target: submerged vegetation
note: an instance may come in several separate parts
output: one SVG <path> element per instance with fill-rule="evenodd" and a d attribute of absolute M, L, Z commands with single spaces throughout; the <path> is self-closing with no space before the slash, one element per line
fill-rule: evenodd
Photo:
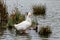
<path fill-rule="evenodd" d="M 33 21 L 32 20 L 32 25 L 30 26 L 35 27 L 36 27 L 37 24 L 38 26 L 38 23 Z"/>
<path fill-rule="evenodd" d="M 41 27 L 41 28 L 39 32 L 40 36 L 43 37 L 49 37 L 52 32 L 50 26 L 45 26 L 47 27 Z"/>
<path fill-rule="evenodd" d="M 35 5 L 31 8 L 33 8 L 33 13 L 35 16 L 42 15 L 40 16 L 45 16 L 46 14 L 45 15 L 46 9 L 47 8 L 43 5 Z"/>
<path fill-rule="evenodd" d="M 31 27 L 35 27 L 37 23 L 33 21 L 32 20 L 32 24 Z"/>
<path fill-rule="evenodd" d="M 37 28 L 38 23 L 33 21 L 32 22 L 31 28 L 33 28 L 33 31 L 34 29 L 37 33 L 38 26 Z"/>

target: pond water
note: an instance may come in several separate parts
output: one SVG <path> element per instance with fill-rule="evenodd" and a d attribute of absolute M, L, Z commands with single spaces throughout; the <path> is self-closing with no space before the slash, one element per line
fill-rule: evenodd
<path fill-rule="evenodd" d="M 13 29 L 14 30 L 10 30 L 6 29 L 5 31 L 4 29 L 4 32 L 2 36 L 0 36 L 0 40 L 40 40 L 40 38 L 38 34 L 33 30 L 28 30 L 29 34 L 25 35 L 16 35 L 16 31 Z"/>
<path fill-rule="evenodd" d="M 7 2 L 5 2 L 7 6 L 8 13 L 11 14 L 12 12 L 13 9 L 14 11 L 14 7 L 18 7 L 20 11 L 24 13 L 27 12 L 31 11 L 32 7 L 31 9 L 32 5 L 39 4 L 39 3 L 45 5 L 46 5 L 47 10 L 46 11 L 46 18 L 45 19 L 41 18 L 38 18 L 37 16 L 37 18 L 39 25 L 40 26 L 44 26 L 48 25 L 51 26 L 52 32 L 51 36 L 48 38 L 43 38 L 39 37 L 38 33 L 37 33 L 33 30 L 28 30 L 29 34 L 24 36 L 18 35 L 17 37 L 16 34 L 15 30 L 10 31 L 7 29 L 5 30 L 2 36 L 0 36 L 0 40 L 60 40 L 60 0 L 31 0 L 33 1 L 29 0 L 24 1 L 26 0 L 16 0 L 18 1 L 14 0 L 13 1 L 11 0 L 4 0 Z M 38 30 L 38 32 L 40 28 L 39 26 Z"/>
<path fill-rule="evenodd" d="M 6 29 L 6 31 L 5 29 L 3 35 L 0 35 L 0 40 L 60 40 L 60 35 L 59 37 L 60 31 L 59 32 L 60 29 L 57 30 L 57 32 L 50 34 L 52 35 L 48 38 L 44 38 L 40 37 L 38 33 L 34 30 L 27 30 L 28 34 L 24 35 L 16 35 L 16 30 L 14 29 L 10 30 Z M 57 28 L 56 27 L 56 29 L 57 29 Z"/>

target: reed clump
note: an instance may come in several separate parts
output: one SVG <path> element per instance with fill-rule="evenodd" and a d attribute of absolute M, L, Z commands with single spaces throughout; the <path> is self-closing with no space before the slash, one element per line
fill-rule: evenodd
<path fill-rule="evenodd" d="M 42 5 L 35 5 L 31 8 L 33 9 L 33 13 L 35 16 L 42 15 L 40 16 L 45 16 L 46 14 L 45 15 L 46 10 L 46 6 Z"/>
<path fill-rule="evenodd" d="M 25 16 L 21 14 L 17 8 L 16 8 L 14 12 L 13 11 L 9 18 L 8 23 L 8 25 L 11 29 L 15 23 L 16 24 L 17 24 L 23 21 L 24 19 L 25 21 Z"/>
<path fill-rule="evenodd" d="M 49 37 L 52 32 L 50 26 L 45 26 L 47 27 L 41 27 L 39 33 L 40 36 L 43 37 Z"/>
<path fill-rule="evenodd" d="M 8 14 L 6 9 L 6 5 L 1 2 L 0 3 L 0 26 L 3 28 L 7 28 L 7 25 L 6 27 L 8 20 Z"/>

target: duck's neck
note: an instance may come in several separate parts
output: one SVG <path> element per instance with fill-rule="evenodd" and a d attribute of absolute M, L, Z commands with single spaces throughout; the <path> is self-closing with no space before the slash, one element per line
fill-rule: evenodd
<path fill-rule="evenodd" d="M 32 19 L 28 16 L 27 15 L 26 21 L 31 22 L 32 22 Z"/>

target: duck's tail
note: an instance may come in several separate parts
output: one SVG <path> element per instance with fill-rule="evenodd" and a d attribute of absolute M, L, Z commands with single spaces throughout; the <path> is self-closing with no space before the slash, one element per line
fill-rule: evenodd
<path fill-rule="evenodd" d="M 17 26 L 15 23 L 14 26 Z"/>

